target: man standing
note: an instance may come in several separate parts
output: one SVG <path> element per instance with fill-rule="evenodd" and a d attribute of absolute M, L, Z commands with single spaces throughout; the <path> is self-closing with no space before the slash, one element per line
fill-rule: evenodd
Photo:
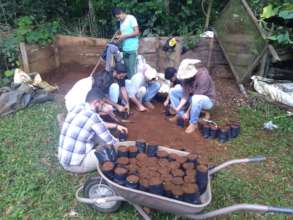
<path fill-rule="evenodd" d="M 178 84 L 173 88 L 169 92 L 171 102 L 171 106 L 176 112 L 176 116 L 170 119 L 170 121 L 176 121 L 178 117 L 181 117 L 186 120 L 190 119 L 189 120 L 189 125 L 184 132 L 188 133 L 192 133 L 197 127 L 197 122 L 200 114 L 202 110 L 208 110 L 212 108 L 214 104 L 215 100 L 215 93 L 214 84 L 208 72 L 207 68 L 203 67 L 200 60 L 190 59 L 186 59 L 181 62 L 178 71 L 177 78 L 183 81 L 182 85 Z"/>
<path fill-rule="evenodd" d="M 127 14 L 120 8 L 114 8 L 112 11 L 113 14 L 120 23 L 120 31 L 121 35 L 118 37 L 118 41 L 122 43 L 122 47 L 124 62 L 127 67 L 128 73 L 128 78 L 131 78 L 136 72 L 136 62 L 137 52 L 139 45 L 139 41 L 138 36 L 140 33 L 137 21 L 136 19 L 133 15 Z"/>
<path fill-rule="evenodd" d="M 125 111 L 129 112 L 129 100 L 127 92 L 125 86 L 125 79 L 127 72 L 126 66 L 125 65 L 121 63 L 117 63 L 115 66 L 113 71 L 107 72 L 109 71 L 104 70 L 100 72 L 96 72 L 94 76 L 94 83 L 93 87 L 96 87 L 98 95 L 103 98 L 106 103 L 111 105 L 120 112 L 124 112 Z M 124 106 L 123 106 L 119 104 L 118 103 L 120 96 L 123 100 L 124 104 Z"/>
<path fill-rule="evenodd" d="M 59 161 L 65 170 L 75 173 L 86 173 L 95 170 L 98 162 L 95 155 L 96 145 L 106 145 L 104 144 L 112 145 L 116 143 L 117 139 L 111 135 L 108 129 L 111 128 L 115 128 L 119 131 L 128 132 L 127 128 L 124 127 L 117 124 L 109 123 L 104 122 L 97 113 L 101 111 L 104 101 L 97 96 L 97 91 L 93 89 L 87 94 L 87 103 L 77 105 L 72 109 L 71 109 L 67 115 L 60 134 L 58 152 L 58 157 Z"/>

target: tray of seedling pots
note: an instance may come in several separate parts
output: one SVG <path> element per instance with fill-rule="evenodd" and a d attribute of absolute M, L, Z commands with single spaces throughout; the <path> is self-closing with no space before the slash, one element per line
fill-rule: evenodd
<path fill-rule="evenodd" d="M 102 161 L 98 167 L 98 173 L 119 195 L 125 198 L 132 203 L 143 205 L 150 208 L 159 209 L 165 211 L 173 210 L 177 213 L 185 214 L 194 213 L 194 209 L 201 210 L 211 202 L 211 196 L 210 183 L 208 173 L 208 165 L 201 163 L 198 155 L 157 145 L 156 143 L 147 143 L 143 140 L 122 142 L 114 146 L 117 156 L 114 160 L 110 160 Z"/>

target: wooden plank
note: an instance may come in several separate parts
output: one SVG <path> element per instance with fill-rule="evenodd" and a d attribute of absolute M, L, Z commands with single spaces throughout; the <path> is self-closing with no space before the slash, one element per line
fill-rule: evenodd
<path fill-rule="evenodd" d="M 55 39 L 53 44 L 54 52 L 55 66 L 55 68 L 59 68 L 60 66 L 60 57 L 58 45 L 57 44 Z"/>
<path fill-rule="evenodd" d="M 49 57 L 54 57 L 54 51 L 53 47 L 49 46 L 47 47 L 40 48 L 37 52 L 36 52 L 29 54 L 28 55 L 30 64 L 32 62 L 37 62 L 38 60 L 47 59 Z"/>
<path fill-rule="evenodd" d="M 108 43 L 108 39 L 102 38 L 81 37 L 77 37 L 61 35 L 57 35 L 56 38 L 56 44 L 57 44 L 59 48 L 69 46 L 69 47 L 76 46 L 99 46 L 106 47 L 104 46 Z"/>
<path fill-rule="evenodd" d="M 148 38 L 144 38 L 140 39 L 139 50 L 138 49 L 139 53 L 139 54 L 152 53 L 156 53 L 159 47 L 159 38 L 157 37 L 146 37 Z"/>
<path fill-rule="evenodd" d="M 49 72 L 54 70 L 55 68 L 55 60 L 54 56 L 52 56 L 45 59 L 39 60 L 36 62 L 34 62 L 30 63 L 31 72 L 37 72 L 41 74 L 42 75 Z"/>
<path fill-rule="evenodd" d="M 27 53 L 25 43 L 21 42 L 19 46 L 20 46 L 21 58 L 24 72 L 29 73 L 30 73 L 29 62 Z"/>

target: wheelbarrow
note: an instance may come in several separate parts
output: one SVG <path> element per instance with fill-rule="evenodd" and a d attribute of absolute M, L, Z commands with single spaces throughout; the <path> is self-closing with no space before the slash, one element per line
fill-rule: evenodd
<path fill-rule="evenodd" d="M 259 162 L 265 160 L 265 157 L 258 156 L 249 158 L 230 160 L 208 170 L 208 183 L 205 192 L 201 194 L 200 198 L 201 204 L 193 204 L 154 194 L 130 188 L 117 184 L 105 176 L 101 170 L 100 166 L 98 164 L 97 169 L 99 176 L 92 177 L 88 179 L 84 186 L 79 188 L 76 193 L 76 198 L 79 202 L 87 204 L 99 212 L 110 213 L 119 209 L 122 201 L 125 201 L 134 206 L 139 213 L 145 220 L 149 220 L 151 219 L 142 208 L 142 206 L 174 214 L 180 216 L 192 219 L 205 219 L 223 215 L 239 211 L 246 211 L 262 213 L 280 213 L 293 215 L 293 209 L 253 204 L 238 204 L 205 213 L 202 213 L 203 209 L 207 207 L 212 201 L 211 180 L 213 175 L 219 171 L 233 164 L 250 163 Z M 185 156 L 189 154 L 188 152 L 180 151 L 165 147 L 159 145 L 159 150 L 163 150 L 169 153 L 175 153 L 181 156 Z M 131 146 L 135 145 L 135 141 L 129 141 L 125 142 L 121 142 L 115 146 L 116 150 L 120 146 Z M 82 190 L 87 198 L 80 197 L 79 195 Z"/>

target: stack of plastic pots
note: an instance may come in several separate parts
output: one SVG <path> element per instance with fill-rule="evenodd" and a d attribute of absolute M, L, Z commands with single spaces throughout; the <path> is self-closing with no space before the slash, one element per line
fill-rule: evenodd
<path fill-rule="evenodd" d="M 240 133 L 240 122 L 232 122 L 222 126 L 217 126 L 215 122 L 209 121 L 199 120 L 198 125 L 198 127 L 203 137 L 207 139 L 217 139 L 220 143 L 224 143 L 233 138 L 236 138 Z"/>
<path fill-rule="evenodd" d="M 133 189 L 140 190 L 158 195 L 163 196 L 193 204 L 201 204 L 200 195 L 205 192 L 208 182 L 208 168 L 207 163 L 194 154 L 190 154 L 187 156 L 181 156 L 175 153 L 169 153 L 159 148 L 157 144 L 148 144 L 143 140 L 137 140 L 134 146 L 119 146 L 115 155 L 112 153 L 113 148 L 105 149 L 97 154 L 101 163 L 101 169 L 107 178 L 108 178 L 120 185 Z"/>

